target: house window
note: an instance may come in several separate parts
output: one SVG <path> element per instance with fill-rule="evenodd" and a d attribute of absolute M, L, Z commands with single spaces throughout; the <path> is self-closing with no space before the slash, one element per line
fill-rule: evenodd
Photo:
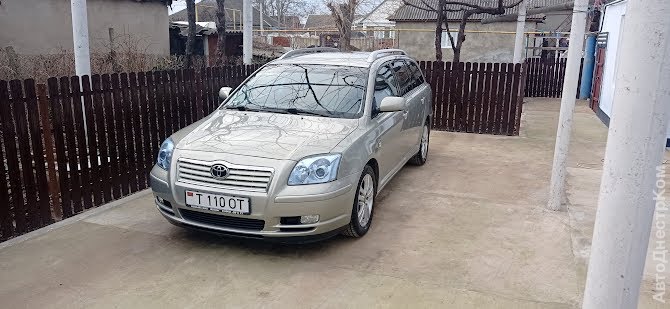
<path fill-rule="evenodd" d="M 446 31 L 443 31 L 442 33 L 441 44 L 441 48 L 446 49 L 451 49 L 452 47 L 451 41 L 450 41 Z M 458 34 L 458 32 L 450 32 L 454 40 L 454 42 L 456 42 Z"/>
<path fill-rule="evenodd" d="M 374 37 L 377 39 L 384 39 L 385 37 L 385 32 L 383 31 L 374 31 Z"/>

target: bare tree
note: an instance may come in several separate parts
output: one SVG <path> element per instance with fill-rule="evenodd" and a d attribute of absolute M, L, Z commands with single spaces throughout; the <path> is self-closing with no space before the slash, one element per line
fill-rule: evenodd
<path fill-rule="evenodd" d="M 465 32 L 466 24 L 473 15 L 478 14 L 503 15 L 506 9 L 512 8 L 518 6 L 522 0 L 490 0 L 496 2 L 495 6 L 484 6 L 480 5 L 481 1 L 477 1 L 423 0 L 402 0 L 404 4 L 422 10 L 436 13 L 435 48 L 437 61 L 442 61 L 442 32 L 447 30 L 447 37 L 450 41 L 453 52 L 453 62 L 460 62 L 460 56 L 463 43 L 466 38 Z M 455 40 L 449 28 L 448 20 L 446 17 L 449 12 L 456 12 L 460 14 L 460 19 L 457 36 Z"/>
<path fill-rule="evenodd" d="M 186 5 L 188 25 L 188 30 L 186 46 L 185 54 L 186 58 L 186 68 L 191 68 L 193 64 L 193 57 L 195 46 L 196 27 L 195 16 L 195 0 L 186 0 Z"/>
<path fill-rule="evenodd" d="M 330 11 L 340 34 L 339 45 L 340 50 L 345 51 L 349 51 L 353 50 L 353 46 L 351 46 L 351 41 L 352 27 L 355 15 L 356 9 L 360 3 L 360 0 L 347 0 L 343 2 L 339 2 L 331 1 L 326 3 L 326 5 Z"/>
<path fill-rule="evenodd" d="M 217 42 L 216 58 L 215 65 L 220 66 L 224 65 L 227 59 L 226 50 L 226 23 L 225 4 L 225 0 L 217 0 L 216 25 L 218 37 Z"/>

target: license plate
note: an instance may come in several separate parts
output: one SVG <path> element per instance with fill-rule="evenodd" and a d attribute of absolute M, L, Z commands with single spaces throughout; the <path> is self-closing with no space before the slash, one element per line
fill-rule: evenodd
<path fill-rule="evenodd" d="M 250 202 L 249 198 L 217 194 L 210 194 L 192 191 L 186 191 L 186 205 L 190 207 L 210 210 L 230 213 L 243 214 L 250 214 Z"/>

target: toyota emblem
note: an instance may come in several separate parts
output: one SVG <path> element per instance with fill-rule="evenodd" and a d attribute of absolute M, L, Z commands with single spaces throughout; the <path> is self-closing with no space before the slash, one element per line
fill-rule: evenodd
<path fill-rule="evenodd" d="M 228 176 L 229 172 L 229 170 L 225 165 L 221 164 L 216 164 L 211 166 L 210 172 L 212 176 L 216 179 L 224 179 Z"/>

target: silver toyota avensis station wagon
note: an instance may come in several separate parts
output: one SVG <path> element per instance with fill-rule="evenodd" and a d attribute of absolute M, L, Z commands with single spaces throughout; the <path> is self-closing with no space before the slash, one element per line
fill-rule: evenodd
<path fill-rule="evenodd" d="M 371 226 L 377 194 L 405 164 L 423 165 L 427 158 L 431 114 L 431 90 L 415 61 L 400 50 L 342 53 L 330 48 L 310 48 L 289 52 L 259 69 L 236 89 L 222 88 L 219 93 L 223 103 L 216 111 L 197 122 L 175 133 L 162 144 L 157 161 L 151 172 L 151 185 L 158 210 L 167 220 L 176 225 L 236 236 L 295 242 L 315 241 L 340 233 L 354 237 L 364 236 Z"/>

